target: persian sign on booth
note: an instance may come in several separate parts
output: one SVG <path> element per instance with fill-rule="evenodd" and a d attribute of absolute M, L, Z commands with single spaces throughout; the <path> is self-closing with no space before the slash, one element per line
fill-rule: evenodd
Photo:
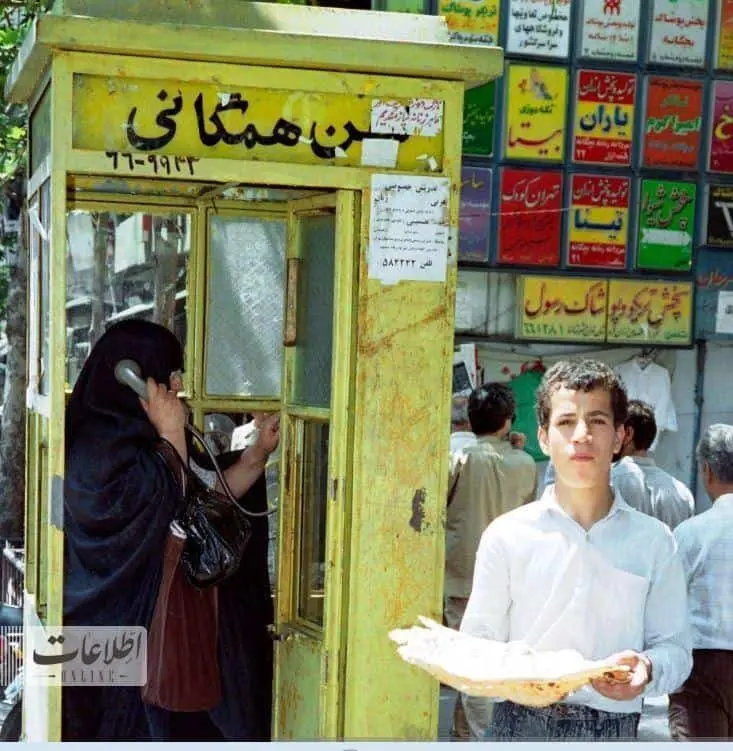
<path fill-rule="evenodd" d="M 491 170 L 486 168 L 464 167 L 461 174 L 461 185 L 459 223 L 459 238 L 458 255 L 460 261 L 488 261 L 488 251 L 491 199 Z"/>
<path fill-rule="evenodd" d="M 504 156 L 509 159 L 526 159 L 549 162 L 561 162 L 564 157 L 564 140 L 566 124 L 568 72 L 566 68 L 538 65 L 510 64 L 505 77 L 507 96 L 504 141 Z"/>
<path fill-rule="evenodd" d="M 597 164 L 630 165 L 633 130 L 634 106 L 636 98 L 636 78 L 633 74 L 591 70 L 579 70 L 576 87 L 576 104 L 573 137 L 573 161 L 577 163 Z"/>
<path fill-rule="evenodd" d="M 696 168 L 701 141 L 701 136 L 703 101 L 703 82 L 698 80 L 684 80 L 677 78 L 652 76 L 648 82 L 643 147 L 644 151 L 643 162 L 645 166 L 656 167 L 673 167 L 691 169 Z"/>
<path fill-rule="evenodd" d="M 575 266 L 610 268 L 624 268 L 626 261 L 630 188 L 630 178 L 599 175 L 576 175 L 572 175 L 571 190 L 571 207 L 568 234 L 568 265 Z"/>
<path fill-rule="evenodd" d="M 591 59 L 625 61 L 635 61 L 638 53 L 638 43 L 640 4 L 638 0 L 583 0 L 580 10 L 582 17 L 580 33 L 580 46 L 579 53 L 581 57 Z"/>
<path fill-rule="evenodd" d="M 525 170 L 505 167 L 501 169 L 500 184 L 499 239 L 498 262 L 505 264 L 547 266 L 559 265 L 562 222 L 562 173 L 554 171 Z"/>
<path fill-rule="evenodd" d="M 653 180 L 643 180 L 639 224 L 639 235 L 637 264 L 638 268 L 681 271 L 691 268 L 696 195 L 696 187 L 695 183 Z"/>
<path fill-rule="evenodd" d="M 714 83 L 713 96 L 713 108 L 709 157 L 709 171 L 721 173 L 733 173 L 733 81 L 725 81 L 719 80 Z"/>
<path fill-rule="evenodd" d="M 496 45 L 498 40 L 500 9 L 500 0 L 439 0 L 438 9 L 439 15 L 444 16 L 450 32 L 451 41 L 461 43 Z"/>

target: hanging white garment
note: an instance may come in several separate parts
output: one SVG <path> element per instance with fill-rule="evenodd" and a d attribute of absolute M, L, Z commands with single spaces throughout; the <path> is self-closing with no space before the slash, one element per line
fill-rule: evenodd
<path fill-rule="evenodd" d="M 671 380 L 668 371 L 663 367 L 653 362 L 643 367 L 634 359 L 623 363 L 616 367 L 615 371 L 622 381 L 627 391 L 629 399 L 635 399 L 643 401 L 653 407 L 657 428 L 657 436 L 650 449 L 655 449 L 662 431 L 666 430 L 674 432 L 678 431 L 678 425 L 676 411 L 671 394 Z"/>

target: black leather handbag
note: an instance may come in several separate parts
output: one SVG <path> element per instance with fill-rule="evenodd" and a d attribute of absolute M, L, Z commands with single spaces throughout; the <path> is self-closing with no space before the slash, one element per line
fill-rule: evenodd
<path fill-rule="evenodd" d="M 181 473 L 184 491 L 184 505 L 176 520 L 187 537 L 180 558 L 180 564 L 189 582 L 195 587 L 202 589 L 214 586 L 232 575 L 238 568 L 251 535 L 251 526 L 248 517 L 263 515 L 247 511 L 236 500 L 213 454 L 200 432 L 190 425 L 185 425 L 187 429 L 205 449 L 213 466 L 225 494 L 220 493 L 204 484 L 194 471 L 184 465 L 176 449 L 164 439 L 162 454 L 169 466 L 177 462 L 178 468 L 173 471 Z"/>

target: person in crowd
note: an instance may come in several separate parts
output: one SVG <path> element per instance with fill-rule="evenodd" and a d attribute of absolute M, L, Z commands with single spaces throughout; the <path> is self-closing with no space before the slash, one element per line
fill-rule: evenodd
<path fill-rule="evenodd" d="M 733 589 L 730 585 L 733 581 L 733 425 L 715 424 L 706 430 L 697 447 L 697 457 L 705 489 L 714 504 L 709 510 L 681 523 L 674 531 L 687 576 L 690 623 L 692 629 L 693 665 L 691 674 L 683 686 L 669 696 L 669 721 L 672 738 L 679 741 L 689 740 L 728 739 L 733 738 Z"/>
<path fill-rule="evenodd" d="M 625 501 L 634 508 L 658 519 L 673 529 L 680 523 L 694 515 L 694 499 L 689 489 L 681 482 L 657 466 L 648 453 L 657 435 L 657 430 L 653 407 L 639 400 L 630 400 L 620 460 L 612 467 L 611 478 L 612 485 Z"/>
<path fill-rule="evenodd" d="M 469 393 L 462 393 L 460 394 L 454 394 L 452 401 L 451 422 L 450 453 L 453 454 L 457 452 L 465 446 L 475 444 L 477 440 L 476 436 L 472 431 L 468 413 L 468 407 Z"/>
<path fill-rule="evenodd" d="M 185 462 L 192 453 L 184 428 L 188 411 L 177 395 L 182 386 L 183 353 L 177 338 L 165 327 L 138 319 L 112 325 L 94 346 L 76 382 L 66 410 L 66 471 L 64 491 L 65 572 L 64 579 L 64 626 L 150 626 L 161 578 L 164 546 L 172 521 L 183 500 L 180 483 L 156 449 L 161 438 L 167 439 Z M 269 739 L 272 680 L 272 643 L 267 630 L 273 619 L 267 569 L 267 519 L 253 517 L 251 538 L 239 571 L 218 586 L 218 645 L 222 693 L 221 703 L 207 713 L 174 713 L 143 703 L 140 687 L 64 687 L 62 738 L 66 740 L 134 740 Z M 275 417 L 261 428 L 258 442 L 246 452 L 230 456 L 220 464 L 234 493 L 253 512 L 266 508 L 263 471 L 267 457 L 279 441 L 279 423 Z M 144 401 L 114 377 L 115 364 L 126 357 L 137 362 L 147 380 L 148 399 Z"/>
<path fill-rule="evenodd" d="M 472 391 L 467 406 L 470 427 L 477 440 L 452 454 L 446 532 L 445 597 L 444 620 L 449 627 L 458 629 L 470 595 L 476 551 L 482 532 L 493 519 L 525 502 L 533 500 L 536 482 L 535 462 L 529 455 L 512 444 L 521 445 L 523 436 L 515 433 L 510 441 L 510 431 L 516 408 L 514 396 L 510 388 L 503 383 L 490 383 Z M 482 736 L 488 723 L 488 702 L 459 695 L 456 705 L 453 732 L 455 736 L 464 740 Z"/>
<path fill-rule="evenodd" d="M 613 493 L 609 480 L 612 456 L 621 448 L 628 399 L 617 377 L 605 363 L 588 360 L 558 362 L 548 369 L 537 392 L 538 436 L 542 449 L 550 456 L 556 471 L 555 482 L 546 488 L 540 500 L 499 516 L 484 532 L 478 549 L 473 585 L 460 630 L 474 636 L 505 642 L 521 641 L 538 650 L 574 649 L 588 659 L 607 659 L 630 670 L 630 680 L 599 679 L 547 708 L 534 708 L 505 700 L 495 703 L 487 740 L 568 740 L 627 739 L 636 738 L 643 696 L 661 696 L 677 689 L 688 676 L 692 664 L 684 572 L 673 534 L 663 523 L 633 509 Z"/>

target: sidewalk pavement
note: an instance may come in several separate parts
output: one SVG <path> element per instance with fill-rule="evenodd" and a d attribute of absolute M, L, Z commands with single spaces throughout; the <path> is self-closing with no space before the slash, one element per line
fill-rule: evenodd
<path fill-rule="evenodd" d="M 644 708 L 639 728 L 639 741 L 670 741 L 671 739 L 668 728 L 667 719 L 667 697 L 644 700 Z M 455 699 L 455 690 L 441 685 L 439 716 L 439 728 L 438 741 L 450 741 L 450 730 Z"/>

